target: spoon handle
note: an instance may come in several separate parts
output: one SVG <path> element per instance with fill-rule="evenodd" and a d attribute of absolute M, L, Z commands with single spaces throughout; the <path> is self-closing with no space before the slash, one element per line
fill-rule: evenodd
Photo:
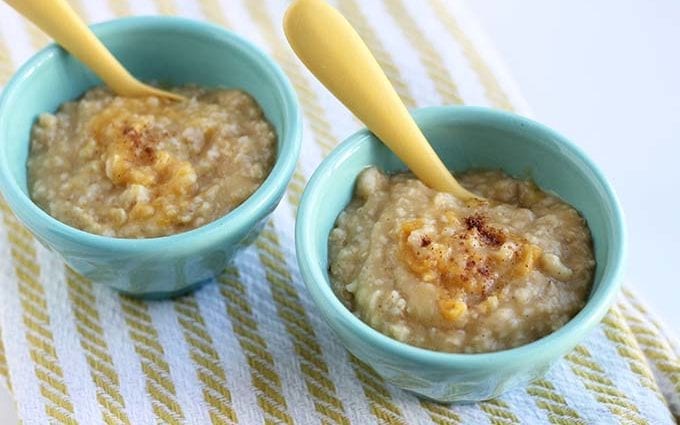
<path fill-rule="evenodd" d="M 296 54 L 313 74 L 384 143 L 399 157 L 420 180 L 435 190 L 449 192 L 464 200 L 475 197 L 457 182 L 429 144 L 368 48 L 346 19 L 336 10 L 322 0 L 296 0 L 288 9 L 284 18 L 284 29 L 289 42 Z"/>
<path fill-rule="evenodd" d="M 124 68 L 87 26 L 65 0 L 5 0 L 8 4 L 50 36 L 59 44 L 82 62 L 99 77 L 117 94 L 125 96 L 132 96 L 147 95 L 156 90 L 145 85 L 137 80 Z M 165 92 L 158 90 L 158 94 L 166 96 Z"/>

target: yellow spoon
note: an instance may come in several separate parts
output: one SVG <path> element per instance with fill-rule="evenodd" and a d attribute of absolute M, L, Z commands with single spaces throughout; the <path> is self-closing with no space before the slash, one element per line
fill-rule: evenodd
<path fill-rule="evenodd" d="M 65 0 L 4 0 L 12 7 L 25 17 L 34 23 L 63 47 L 86 65 L 108 86 L 117 94 L 123 96 L 141 96 L 152 95 L 180 100 L 182 96 L 147 85 L 134 78 L 116 59 L 85 24 Z"/>
<path fill-rule="evenodd" d="M 297 55 L 312 73 L 385 144 L 400 158 L 421 181 L 435 190 L 450 193 L 462 200 L 478 198 L 462 187 L 442 162 L 425 138 L 368 48 L 346 19 L 336 10 L 322 0 L 295 0 L 288 9 L 284 18 L 284 30 L 290 44 Z"/>

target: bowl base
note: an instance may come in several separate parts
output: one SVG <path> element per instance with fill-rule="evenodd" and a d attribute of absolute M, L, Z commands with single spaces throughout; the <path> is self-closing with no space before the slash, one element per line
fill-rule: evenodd
<path fill-rule="evenodd" d="M 117 290 L 122 294 L 129 297 L 134 298 L 153 301 L 170 299 L 180 297 L 196 290 L 208 283 L 209 283 L 215 280 L 211 278 L 197 282 L 175 291 L 169 291 L 167 292 L 163 291 L 144 293 L 135 293 L 122 290 Z"/>

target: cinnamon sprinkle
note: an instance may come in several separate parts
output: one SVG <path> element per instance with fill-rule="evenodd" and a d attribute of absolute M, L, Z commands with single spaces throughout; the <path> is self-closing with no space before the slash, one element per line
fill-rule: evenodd
<path fill-rule="evenodd" d="M 481 214 L 476 214 L 466 217 L 464 220 L 466 226 L 468 230 L 476 229 L 482 238 L 483 242 L 490 246 L 497 247 L 502 245 L 506 240 L 506 236 L 503 231 L 495 228 L 488 225 L 486 217 Z"/>
<path fill-rule="evenodd" d="M 156 156 L 156 152 L 152 145 L 156 142 L 152 135 L 148 132 L 146 127 L 144 127 L 140 130 L 127 124 L 122 128 L 122 133 L 125 138 L 130 144 L 136 157 L 148 163 L 154 162 Z"/>

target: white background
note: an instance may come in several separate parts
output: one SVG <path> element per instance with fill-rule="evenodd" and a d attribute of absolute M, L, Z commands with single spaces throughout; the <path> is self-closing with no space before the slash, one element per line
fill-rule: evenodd
<path fill-rule="evenodd" d="M 676 0 L 608 0 L 588 1 L 526 0 L 466 0 L 467 6 L 476 13 L 483 27 L 507 64 L 538 119 L 561 132 L 583 147 L 604 170 L 617 190 L 626 212 L 630 239 L 628 283 L 639 292 L 674 330 L 680 331 L 680 228 L 680 117 L 680 3 Z M 11 424 L 11 404 L 0 390 L 0 424 Z"/>

